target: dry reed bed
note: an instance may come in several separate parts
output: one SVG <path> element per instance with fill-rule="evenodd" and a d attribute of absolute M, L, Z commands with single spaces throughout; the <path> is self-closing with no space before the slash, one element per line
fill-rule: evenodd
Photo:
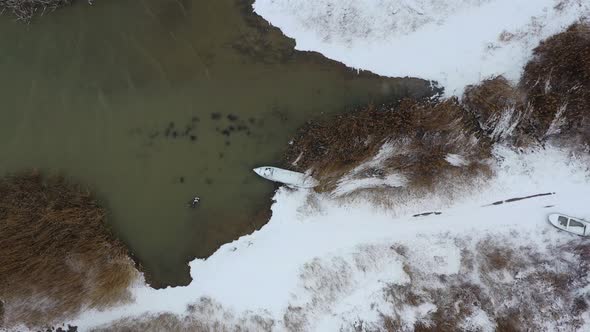
<path fill-rule="evenodd" d="M 533 52 L 533 57 L 526 66 L 520 82 L 515 87 L 501 76 L 489 79 L 476 86 L 471 86 L 466 89 L 463 100 L 466 108 L 477 118 L 482 129 L 495 141 L 505 140 L 520 147 L 549 141 L 587 148 L 590 143 L 590 57 L 590 26 L 586 24 L 577 24 L 571 26 L 564 32 L 551 37 L 541 43 Z"/>
<path fill-rule="evenodd" d="M 128 287 L 137 278 L 138 274 L 123 244 L 114 238 L 105 224 L 106 213 L 88 191 L 79 186 L 68 183 L 63 178 L 42 176 L 38 173 L 6 176 L 0 179 L 0 297 L 3 305 L 2 326 L 9 327 L 16 324 L 25 324 L 29 326 L 43 326 L 76 313 L 85 308 L 103 308 L 129 299 Z"/>
<path fill-rule="evenodd" d="M 36 15 L 42 15 L 46 12 L 52 11 L 64 6 L 70 5 L 73 0 L 0 0 L 0 15 L 6 12 L 16 17 L 18 21 L 28 22 Z"/>
<path fill-rule="evenodd" d="M 570 27 L 564 32 L 551 37 L 541 43 L 534 51 L 534 57 L 526 66 L 519 87 L 526 94 L 527 102 L 532 109 L 530 120 L 525 125 L 540 139 L 546 139 L 557 136 L 583 144 L 590 144 L 590 118 L 588 114 L 590 110 L 590 25 L 584 24 L 577 24 Z"/>
<path fill-rule="evenodd" d="M 548 39 L 534 50 L 534 57 L 526 66 L 521 82 L 516 87 L 501 76 L 491 78 L 478 85 L 467 87 L 461 102 L 456 99 L 426 101 L 404 100 L 396 104 L 376 106 L 372 105 L 327 119 L 308 122 L 296 135 L 285 154 L 286 166 L 299 171 L 310 171 L 321 181 L 318 191 L 333 191 L 344 176 L 355 175 L 353 171 L 377 156 L 384 144 L 393 144 L 396 151 L 379 165 L 357 176 L 368 178 L 384 178 L 389 174 L 400 174 L 409 179 L 407 187 L 413 190 L 432 189 L 437 183 L 460 176 L 469 178 L 478 175 L 490 175 L 486 162 L 491 156 L 491 147 L 498 141 L 518 147 L 542 146 L 546 142 L 568 144 L 576 149 L 588 150 L 590 140 L 590 27 L 584 24 L 576 24 L 564 32 Z M 450 163 L 446 157 L 450 154 L 462 156 L 461 165 Z"/>
<path fill-rule="evenodd" d="M 288 165 L 300 171 L 311 169 L 314 176 L 318 177 L 322 182 L 320 190 L 331 190 L 340 178 L 358 166 L 374 157 L 385 144 L 390 145 L 392 150 L 382 163 L 360 175 L 383 178 L 388 174 L 399 173 L 409 180 L 410 187 L 432 187 L 441 178 L 454 174 L 459 168 L 444 159 L 450 154 L 460 155 L 464 160 L 465 165 L 463 169 L 476 174 L 487 169 L 487 164 L 480 162 L 490 156 L 491 141 L 482 133 L 473 117 L 461 105 L 456 98 L 440 101 L 418 101 L 406 99 L 395 105 L 371 106 L 336 116 L 332 119 L 308 123 L 298 134 L 287 150 L 285 158 Z"/>

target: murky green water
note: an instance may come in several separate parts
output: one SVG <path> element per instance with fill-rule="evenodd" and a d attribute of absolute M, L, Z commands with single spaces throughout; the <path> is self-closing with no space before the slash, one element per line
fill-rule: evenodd
<path fill-rule="evenodd" d="M 385 79 L 366 74 L 360 75 L 316 54 L 293 52 L 292 42 L 248 12 L 249 4 L 230 0 L 99 0 L 94 7 L 82 3 L 36 20 L 30 26 L 14 23 L 12 18 L 0 17 L 0 173 L 32 168 L 62 173 L 91 186 L 111 212 L 110 221 L 116 233 L 128 244 L 150 275 L 154 285 L 184 284 L 189 281 L 187 261 L 193 257 L 207 257 L 220 245 L 261 226 L 265 219 L 255 217 L 267 209 L 274 186 L 257 177 L 251 170 L 254 166 L 276 163 L 295 128 L 322 112 L 336 112 L 361 103 L 382 101 L 412 92 L 419 94 L 426 91 L 422 81 Z M 202 196 L 201 207 L 189 209 L 186 203 L 195 195 Z"/>

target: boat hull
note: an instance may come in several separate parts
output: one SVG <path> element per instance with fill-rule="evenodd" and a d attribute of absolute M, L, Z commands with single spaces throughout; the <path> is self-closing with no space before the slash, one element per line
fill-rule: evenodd
<path fill-rule="evenodd" d="M 318 185 L 318 181 L 306 174 L 292 171 L 269 166 L 264 166 L 262 167 L 254 168 L 253 171 L 263 178 L 276 182 L 282 183 L 293 187 L 306 188 L 312 188 Z"/>
<path fill-rule="evenodd" d="M 557 213 L 552 213 L 548 217 L 550 224 L 557 228 L 570 233 L 582 236 L 590 236 L 590 222 L 577 218 Z"/>

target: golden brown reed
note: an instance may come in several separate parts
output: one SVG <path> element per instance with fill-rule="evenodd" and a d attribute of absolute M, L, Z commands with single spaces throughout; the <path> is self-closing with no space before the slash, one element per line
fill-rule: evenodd
<path fill-rule="evenodd" d="M 568 144 L 574 147 L 587 147 L 590 142 L 590 80 L 590 28 L 587 24 L 579 23 L 571 26 L 566 31 L 551 37 L 541 43 L 533 52 L 533 57 L 526 65 L 520 82 L 515 87 L 502 76 L 490 78 L 477 85 L 467 87 L 463 97 L 464 105 L 478 120 L 483 131 L 495 141 L 503 141 L 522 147 L 538 144 L 542 145 L 548 141 Z"/>
<path fill-rule="evenodd" d="M 467 86 L 463 94 L 462 102 L 466 109 L 476 118 L 482 131 L 495 142 L 515 137 L 517 135 L 516 128 L 526 109 L 525 99 L 522 93 L 510 83 L 507 79 L 502 76 L 496 76 L 485 80 L 478 84 Z M 510 127 L 514 125 L 514 129 Z"/>
<path fill-rule="evenodd" d="M 0 298 L 3 303 L 3 326 L 22 324 L 30 326 L 43 326 L 72 315 L 84 308 L 102 308 L 129 299 L 128 287 L 138 275 L 124 245 L 113 237 L 105 224 L 106 213 L 88 191 L 77 185 L 70 184 L 60 177 L 46 177 L 35 172 L 26 174 L 12 175 L 0 179 Z"/>
<path fill-rule="evenodd" d="M 285 158 L 288 165 L 300 171 L 311 169 L 313 173 L 322 183 L 320 190 L 332 190 L 334 182 L 351 170 L 376 155 L 381 147 L 387 144 L 392 146 L 392 155 L 380 164 L 378 169 L 373 169 L 371 176 L 381 176 L 394 172 L 403 174 L 413 187 L 431 187 L 438 179 L 457 171 L 458 167 L 450 163 L 445 159 L 448 154 L 460 154 L 466 164 L 462 171 L 478 172 L 487 167 L 481 162 L 490 156 L 490 141 L 481 131 L 474 117 L 465 110 L 456 98 L 452 98 L 441 101 L 419 101 L 406 99 L 395 105 L 371 106 L 339 115 L 332 119 L 308 123 L 306 127 L 302 128 L 287 150 Z"/>
<path fill-rule="evenodd" d="M 576 139 L 578 143 L 590 144 L 590 118 L 588 114 L 590 110 L 590 25 L 581 23 L 572 25 L 564 32 L 553 36 L 542 42 L 534 51 L 534 57 L 526 66 L 519 87 L 523 91 L 532 110 L 528 123 L 524 124 L 528 130 L 541 139 L 547 139 L 557 135 L 568 140 Z"/>

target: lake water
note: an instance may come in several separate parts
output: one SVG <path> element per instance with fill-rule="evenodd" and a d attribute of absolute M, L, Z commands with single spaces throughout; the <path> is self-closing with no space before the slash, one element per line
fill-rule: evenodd
<path fill-rule="evenodd" d="M 153 286 L 188 284 L 190 280 L 187 262 L 194 257 L 207 257 L 221 245 L 263 226 L 274 185 L 256 176 L 251 170 L 255 166 L 280 163 L 282 152 L 290 138 L 305 121 L 321 114 L 342 111 L 364 103 L 386 101 L 410 94 L 421 95 L 429 92 L 426 82 L 410 79 L 389 79 L 348 69 L 315 53 L 294 52 L 292 41 L 250 12 L 250 2 L 230 0 L 97 0 L 94 6 L 80 3 L 36 19 L 29 25 L 18 24 L 9 16 L 0 17 L 0 135 L 0 173 L 34 168 L 65 175 L 88 186 L 110 211 L 109 221 L 114 231 L 128 246 L 143 266 Z M 203 198 L 198 208 L 190 209 L 186 203 L 196 194 Z"/>

